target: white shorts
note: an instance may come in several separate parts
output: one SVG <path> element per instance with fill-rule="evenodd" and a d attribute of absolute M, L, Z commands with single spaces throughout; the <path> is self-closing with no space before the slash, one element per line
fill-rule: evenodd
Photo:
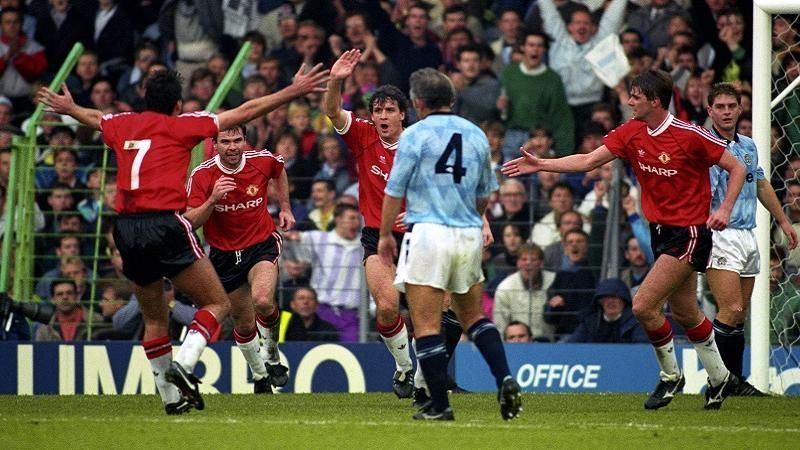
<path fill-rule="evenodd" d="M 484 280 L 481 265 L 483 247 L 481 228 L 457 228 L 428 223 L 414 224 L 412 232 L 406 232 L 399 253 L 397 272 L 393 285 L 401 292 L 405 292 L 405 283 L 428 286 L 462 294 L 466 293 L 474 285 Z"/>
<path fill-rule="evenodd" d="M 754 277 L 760 272 L 760 261 L 756 237 L 753 230 L 729 228 L 721 231 L 713 231 L 713 246 L 707 269 L 727 270 L 739 273 L 740 277 Z"/>

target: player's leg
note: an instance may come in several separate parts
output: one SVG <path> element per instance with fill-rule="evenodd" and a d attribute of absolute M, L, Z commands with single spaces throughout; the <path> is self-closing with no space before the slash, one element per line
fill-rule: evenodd
<path fill-rule="evenodd" d="M 410 357 L 408 333 L 405 323 L 399 312 L 399 293 L 392 284 L 395 276 L 395 266 L 390 267 L 383 264 L 377 255 L 370 255 L 365 262 L 365 269 L 368 288 L 376 303 L 376 327 L 385 345 L 394 358 L 396 368 L 393 378 L 393 389 L 398 398 L 410 398 L 413 392 L 413 364 Z"/>
<path fill-rule="evenodd" d="M 679 369 L 675 352 L 672 327 L 670 323 L 663 314 L 663 307 L 667 297 L 671 295 L 677 286 L 685 282 L 687 278 L 694 275 L 693 267 L 672 256 L 664 254 L 658 257 L 650 271 L 643 281 L 633 298 L 633 313 L 646 332 L 654 349 L 657 360 L 660 368 L 659 381 L 654 391 L 646 401 L 645 408 L 650 409 L 657 409 L 669 404 L 676 393 L 680 392 L 685 384 L 685 380 Z"/>
<path fill-rule="evenodd" d="M 709 268 L 706 273 L 708 282 L 717 305 L 718 311 L 713 324 L 715 338 L 721 357 L 727 368 L 741 377 L 742 371 L 742 354 L 744 347 L 744 323 L 746 314 L 742 292 L 742 282 L 748 278 L 741 278 L 738 272 L 713 268 Z"/>
<path fill-rule="evenodd" d="M 426 411 L 421 411 L 414 416 L 415 419 L 429 419 L 452 420 L 453 416 L 447 395 L 447 358 L 446 351 L 440 331 L 441 312 L 444 294 L 443 290 L 433 287 L 406 283 L 405 286 L 411 317 L 415 327 L 416 348 L 419 365 L 423 373 L 431 394 L 431 408 Z"/>
<path fill-rule="evenodd" d="M 254 386 L 254 393 L 272 393 L 265 363 L 260 354 L 260 342 L 256 325 L 255 312 L 250 294 L 250 286 L 246 283 L 229 293 L 231 308 L 230 314 L 234 325 L 233 336 L 237 346 L 242 353 L 253 374 Z"/>
<path fill-rule="evenodd" d="M 275 263 L 267 261 L 260 261 L 252 267 L 248 274 L 248 279 L 251 287 L 250 291 L 256 312 L 256 323 L 264 341 L 262 357 L 266 361 L 271 384 L 278 386 L 284 386 L 288 381 L 288 367 L 281 365 L 278 344 L 280 333 L 280 311 L 275 301 L 276 288 L 278 277 L 278 268 Z"/>
<path fill-rule="evenodd" d="M 172 346 L 168 333 L 169 311 L 163 296 L 163 283 L 160 279 L 154 282 L 143 285 L 132 283 L 134 291 L 138 300 L 144 323 L 144 333 L 142 345 L 154 374 L 156 386 L 168 415 L 181 414 L 189 410 L 191 406 L 182 396 L 177 387 L 166 380 L 165 374 L 170 368 L 172 361 Z"/>
<path fill-rule="evenodd" d="M 480 282 L 475 284 L 464 294 L 452 293 L 452 302 L 451 306 L 463 327 L 467 329 L 467 334 L 479 350 L 494 377 L 498 390 L 498 398 L 501 408 L 501 415 L 505 421 L 517 417 L 521 409 L 521 390 L 518 384 L 511 376 L 501 336 L 494 324 L 484 316 L 481 304 L 481 295 L 483 291 L 483 284 Z"/>

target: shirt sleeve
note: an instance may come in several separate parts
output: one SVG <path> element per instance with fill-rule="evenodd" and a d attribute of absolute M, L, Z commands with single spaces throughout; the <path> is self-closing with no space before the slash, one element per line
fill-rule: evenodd
<path fill-rule="evenodd" d="M 183 131 L 182 136 L 184 142 L 188 145 L 194 146 L 202 140 L 207 138 L 216 136 L 219 131 L 218 118 L 216 114 L 203 111 L 199 111 L 178 116 L 180 123 L 179 128 Z"/>
<path fill-rule="evenodd" d="M 113 149 L 115 148 L 116 138 L 117 137 L 116 128 L 115 124 L 116 124 L 115 118 L 119 116 L 112 114 L 106 114 L 101 117 L 100 126 L 101 134 L 103 142 L 109 147 Z"/>
<path fill-rule="evenodd" d="M 477 191 L 477 198 L 486 198 L 493 192 L 500 188 L 496 177 L 491 167 L 490 154 L 488 141 L 484 136 L 480 145 L 485 146 L 486 159 L 482 165 L 482 170 Z"/>
<path fill-rule="evenodd" d="M 355 117 L 354 113 L 350 111 L 347 111 L 347 117 L 346 122 L 342 129 L 335 129 L 336 133 L 340 135 L 349 149 L 349 153 L 355 159 L 359 158 L 364 149 L 364 145 L 362 141 L 363 132 L 363 128 L 365 125 L 372 126 L 369 122 Z"/>
<path fill-rule="evenodd" d="M 190 177 L 187 184 L 187 191 L 188 199 L 187 206 L 191 208 L 196 208 L 202 205 L 209 197 L 208 188 L 208 178 L 205 172 L 201 171 L 193 173 Z"/>
<path fill-rule="evenodd" d="M 625 148 L 629 140 L 629 136 L 631 126 L 631 122 L 629 121 L 610 131 L 603 139 L 603 143 L 614 156 L 621 159 L 628 160 L 627 154 Z"/>
<path fill-rule="evenodd" d="M 420 150 L 415 150 L 415 146 L 420 149 L 424 147 L 424 140 L 422 145 L 414 145 L 413 139 L 409 139 L 410 132 L 403 132 L 400 137 L 392 169 L 384 192 L 392 197 L 401 198 L 405 197 L 408 185 L 414 173 L 420 159 Z"/>
<path fill-rule="evenodd" d="M 692 134 L 695 136 L 696 145 L 703 149 L 702 155 L 704 155 L 706 164 L 710 167 L 718 163 L 727 147 L 727 144 L 704 129 L 697 127 L 700 132 Z"/>

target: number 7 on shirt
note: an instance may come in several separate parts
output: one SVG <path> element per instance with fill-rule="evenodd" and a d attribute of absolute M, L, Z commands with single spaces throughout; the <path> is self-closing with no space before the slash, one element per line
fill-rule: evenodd
<path fill-rule="evenodd" d="M 134 159 L 131 169 L 131 181 L 130 190 L 137 190 L 139 187 L 139 172 L 144 158 L 151 146 L 151 139 L 145 139 L 143 140 L 125 140 L 123 148 L 128 151 L 136 151 L 137 153 Z"/>

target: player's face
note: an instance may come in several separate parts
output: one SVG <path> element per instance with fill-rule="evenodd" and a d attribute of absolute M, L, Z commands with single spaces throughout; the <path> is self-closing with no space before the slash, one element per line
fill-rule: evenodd
<path fill-rule="evenodd" d="M 385 141 L 392 143 L 396 142 L 403 128 L 402 123 L 406 114 L 399 108 L 398 103 L 394 100 L 388 99 L 380 103 L 374 104 L 372 110 L 372 120 L 380 137 Z"/>
<path fill-rule="evenodd" d="M 735 131 L 736 124 L 741 113 L 741 107 L 735 97 L 731 95 L 719 95 L 714 98 L 713 102 L 707 109 L 715 127 L 721 131 L 730 133 Z"/>
<path fill-rule="evenodd" d="M 654 109 L 654 104 L 655 100 L 648 100 L 639 87 L 635 87 L 631 89 L 629 99 L 627 103 L 632 109 L 633 117 L 638 120 L 646 120 L 651 114 Z"/>
<path fill-rule="evenodd" d="M 223 164 L 229 168 L 237 168 L 241 162 L 242 154 L 245 143 L 244 137 L 239 129 L 227 130 L 220 132 L 214 145 L 218 153 Z"/>

